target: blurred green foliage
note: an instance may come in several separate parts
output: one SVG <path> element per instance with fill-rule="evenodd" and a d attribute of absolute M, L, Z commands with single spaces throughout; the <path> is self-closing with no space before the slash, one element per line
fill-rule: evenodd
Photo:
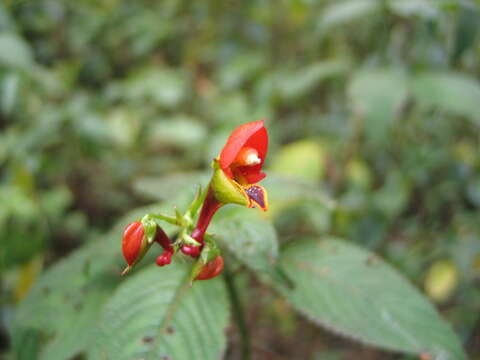
<path fill-rule="evenodd" d="M 265 117 L 271 138 L 268 166 L 279 174 L 308 182 L 337 201 L 332 213 L 313 201 L 292 204 L 272 203 L 272 214 L 281 242 L 287 242 L 295 236 L 338 235 L 383 255 L 437 302 L 444 316 L 452 323 L 473 358 L 480 356 L 480 289 L 480 127 L 479 42 L 480 11 L 478 3 L 466 0 L 375 0 L 185 1 L 6 0 L 0 4 L 0 263 L 2 308 L 0 325 L 9 328 L 19 285 L 28 263 L 39 258 L 48 266 L 76 247 L 107 232 L 120 215 L 155 198 L 141 184 L 171 173 L 205 169 L 235 125 Z"/>

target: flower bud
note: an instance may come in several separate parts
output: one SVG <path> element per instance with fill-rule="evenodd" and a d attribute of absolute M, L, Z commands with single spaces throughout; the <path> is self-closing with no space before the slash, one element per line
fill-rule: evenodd
<path fill-rule="evenodd" d="M 146 215 L 141 222 L 131 222 L 125 229 L 122 241 L 122 251 L 125 259 L 128 265 L 121 274 L 123 275 L 129 272 L 133 266 L 139 262 L 143 258 L 154 242 L 157 242 L 163 248 L 166 253 L 173 253 L 173 249 L 170 240 L 164 231 L 151 219 Z M 166 259 L 162 261 L 166 264 Z"/>
<path fill-rule="evenodd" d="M 172 252 L 168 251 L 164 251 L 161 255 L 156 258 L 156 264 L 159 266 L 163 266 L 167 265 L 171 263 Z"/>
<path fill-rule="evenodd" d="M 142 222 L 132 222 L 125 228 L 122 241 L 122 251 L 125 259 L 129 267 L 141 259 L 149 246 L 144 236 L 144 228 Z"/>
<path fill-rule="evenodd" d="M 181 248 L 182 253 L 186 254 L 184 255 L 190 256 L 195 258 L 199 256 L 201 251 L 201 246 L 187 245 L 183 245 Z"/>
<path fill-rule="evenodd" d="M 224 265 L 224 261 L 222 256 L 218 256 L 203 266 L 199 273 L 195 278 L 195 280 L 207 280 L 213 278 L 217 276 L 222 272 Z"/>

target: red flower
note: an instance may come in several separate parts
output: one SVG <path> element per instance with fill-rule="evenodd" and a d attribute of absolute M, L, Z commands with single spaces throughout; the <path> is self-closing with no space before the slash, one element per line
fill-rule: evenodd
<path fill-rule="evenodd" d="M 264 187 L 255 184 L 266 176 L 262 169 L 268 149 L 268 135 L 263 121 L 257 121 L 241 125 L 233 131 L 222 150 L 218 158 L 214 160 L 215 171 L 199 216 L 197 224 L 190 237 L 203 244 L 203 238 L 207 228 L 213 216 L 222 205 L 229 203 L 235 203 L 251 207 L 256 206 L 266 211 L 268 207 L 267 195 Z M 184 254 L 196 257 L 201 253 L 199 247 L 184 245 L 181 249 Z"/>

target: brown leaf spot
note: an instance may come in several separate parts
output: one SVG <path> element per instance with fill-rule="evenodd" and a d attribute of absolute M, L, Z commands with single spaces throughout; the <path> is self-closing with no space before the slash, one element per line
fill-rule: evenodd
<path fill-rule="evenodd" d="M 155 339 L 151 336 L 147 336 L 149 335 L 145 336 L 142 338 L 142 342 L 145 344 L 149 344 L 153 342 L 154 340 Z"/>

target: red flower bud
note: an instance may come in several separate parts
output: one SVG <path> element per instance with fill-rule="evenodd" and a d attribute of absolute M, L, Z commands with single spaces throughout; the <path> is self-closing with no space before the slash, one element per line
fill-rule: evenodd
<path fill-rule="evenodd" d="M 196 276 L 195 280 L 207 280 L 213 278 L 217 276 L 222 272 L 224 265 L 224 261 L 222 256 L 217 256 L 217 257 L 205 265 L 203 267 L 198 275 Z"/>
<path fill-rule="evenodd" d="M 173 253 L 168 251 L 166 251 L 156 258 L 156 264 L 159 266 L 163 266 L 167 265 L 171 263 L 171 258 Z"/>
<path fill-rule="evenodd" d="M 142 249 L 145 245 L 144 236 L 144 230 L 142 222 L 134 222 L 126 226 L 123 236 L 122 245 L 122 250 L 124 257 L 128 264 L 130 266 L 136 262 L 142 254 Z"/>
<path fill-rule="evenodd" d="M 187 245 L 183 245 L 181 248 L 182 253 L 186 254 L 184 255 L 190 256 L 195 258 L 199 256 L 201 251 L 201 246 Z"/>

